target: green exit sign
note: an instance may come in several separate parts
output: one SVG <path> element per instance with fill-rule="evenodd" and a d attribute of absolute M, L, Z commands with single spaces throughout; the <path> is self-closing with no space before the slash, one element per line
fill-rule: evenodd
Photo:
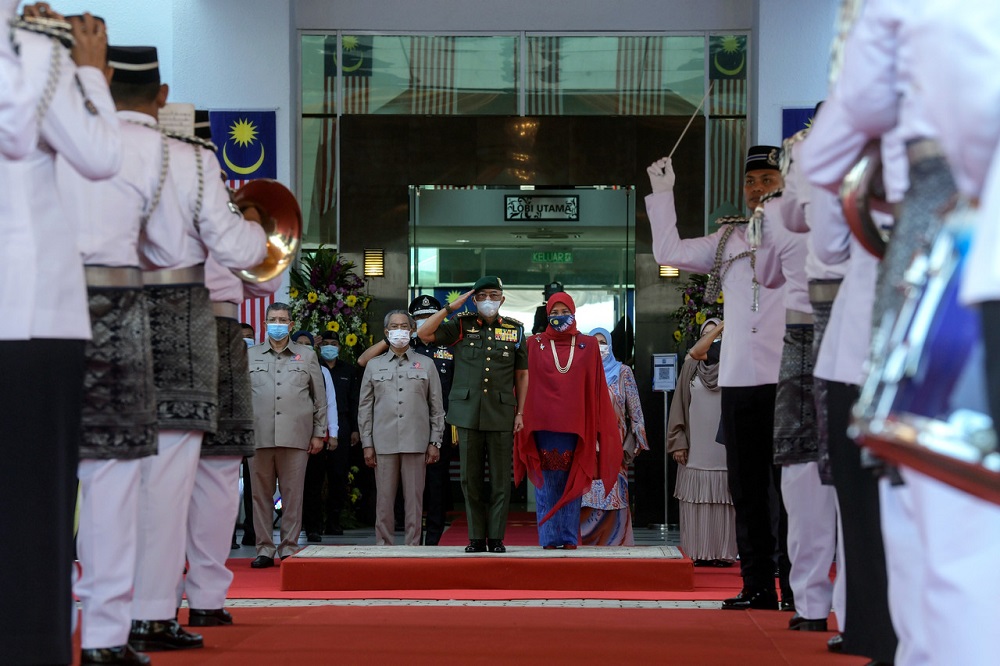
<path fill-rule="evenodd" d="M 557 263 L 566 264 L 573 263 L 573 259 L 572 252 L 556 252 L 536 252 L 532 253 L 532 263 Z"/>

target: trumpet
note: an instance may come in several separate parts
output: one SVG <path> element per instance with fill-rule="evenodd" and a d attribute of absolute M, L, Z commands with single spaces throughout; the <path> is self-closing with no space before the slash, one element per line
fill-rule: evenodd
<path fill-rule="evenodd" d="M 267 237 L 267 254 L 260 264 L 251 268 L 235 271 L 238 277 L 246 282 L 259 283 L 268 281 L 280 275 L 294 259 L 300 245 L 302 230 L 302 219 L 300 207 L 291 191 L 276 180 L 268 179 L 257 179 L 247 183 L 233 194 L 233 201 L 242 212 L 252 208 L 256 210 Z"/>

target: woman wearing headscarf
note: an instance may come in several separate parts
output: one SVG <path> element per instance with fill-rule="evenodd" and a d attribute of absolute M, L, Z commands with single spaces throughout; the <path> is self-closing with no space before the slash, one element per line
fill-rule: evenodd
<path fill-rule="evenodd" d="M 701 338 L 686 358 L 679 375 L 668 418 L 667 450 L 678 463 L 675 496 L 679 501 L 681 549 L 699 566 L 730 566 L 737 558 L 734 510 L 727 480 L 726 449 L 717 440 L 721 411 L 721 396 L 718 385 L 718 355 L 721 339 L 717 339 L 722 329 L 720 320 L 711 317 L 701 327 Z"/>
<path fill-rule="evenodd" d="M 600 479 L 607 489 L 613 488 L 621 464 L 622 445 L 604 374 L 598 342 L 595 338 L 578 332 L 575 321 L 575 303 L 567 293 L 559 292 L 550 297 L 546 305 L 548 317 L 546 330 L 528 338 L 529 381 L 523 417 L 524 428 L 515 435 L 514 473 L 517 484 L 527 475 L 535 486 L 540 544 L 547 549 L 561 547 L 574 550 L 579 543 L 581 496 L 590 490 L 592 479 Z"/>
<path fill-rule="evenodd" d="M 649 449 L 644 426 L 644 420 L 636 382 L 631 369 L 616 358 L 613 347 L 613 336 L 607 329 L 597 328 L 590 332 L 598 341 L 608 390 L 617 421 L 619 433 L 623 443 L 623 456 L 614 487 L 607 493 L 603 481 L 598 479 L 593 480 L 590 490 L 582 497 L 581 522 L 581 537 L 583 545 L 610 546 L 634 546 L 628 494 L 628 468 L 634 458 L 640 451 Z"/>

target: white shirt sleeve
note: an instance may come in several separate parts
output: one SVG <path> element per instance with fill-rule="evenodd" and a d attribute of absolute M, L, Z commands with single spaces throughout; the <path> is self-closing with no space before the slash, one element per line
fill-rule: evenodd
<path fill-rule="evenodd" d="M 336 394 L 330 371 L 325 365 L 321 363 L 321 370 L 323 374 L 326 391 L 328 431 L 330 437 L 335 439 L 338 437 L 339 427 L 337 405 Z"/>
<path fill-rule="evenodd" d="M 706 273 L 712 269 L 718 243 L 717 232 L 707 236 L 689 239 L 681 239 L 677 230 L 677 221 L 674 203 L 674 196 L 672 192 L 663 192 L 647 195 L 645 202 L 653 237 L 653 256 L 659 264 L 669 265 L 685 270 Z"/>

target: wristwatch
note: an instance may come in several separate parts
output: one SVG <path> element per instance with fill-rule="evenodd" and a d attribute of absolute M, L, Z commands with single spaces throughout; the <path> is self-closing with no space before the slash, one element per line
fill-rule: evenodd
<path fill-rule="evenodd" d="M 435 447 L 436 448 L 441 449 L 442 445 L 441 442 L 430 442 L 430 445 Z"/>

